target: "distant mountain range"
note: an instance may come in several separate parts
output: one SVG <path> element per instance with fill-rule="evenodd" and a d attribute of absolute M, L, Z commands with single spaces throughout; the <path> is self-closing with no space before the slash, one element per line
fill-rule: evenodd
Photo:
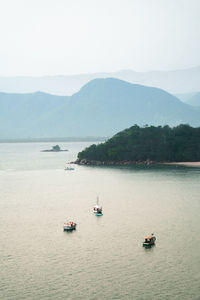
<path fill-rule="evenodd" d="M 0 93 L 0 139 L 11 138 L 52 138 L 57 137 L 110 136 L 121 130 L 137 124 L 142 126 L 146 124 L 153 125 L 169 125 L 174 126 L 183 123 L 187 123 L 193 126 L 200 126 L 200 110 L 184 103 L 174 96 L 160 89 L 133 84 L 118 79 L 110 78 L 105 79 L 96 79 L 91 81 L 81 88 L 79 92 L 71 96 L 55 96 L 48 94 L 39 92 L 30 94 L 12 94 Z"/>
<path fill-rule="evenodd" d="M 30 93 L 40 91 L 57 95 L 71 95 L 79 90 L 83 85 L 96 78 L 108 78 L 112 77 L 127 81 L 131 83 L 161 88 L 173 94 L 199 92 L 200 86 L 200 67 L 196 67 L 194 68 L 171 71 L 160 71 L 140 72 L 136 72 L 132 70 L 124 70 L 116 72 L 104 73 L 82 74 L 78 75 L 60 76 L 26 77 L 27 76 L 9 77 L 0 77 L 0 91 L 11 93 Z"/>
<path fill-rule="evenodd" d="M 191 105 L 196 107 L 200 107 L 200 92 L 196 92 L 198 93 L 193 93 L 181 94 L 177 94 L 177 97 L 184 102 Z"/>

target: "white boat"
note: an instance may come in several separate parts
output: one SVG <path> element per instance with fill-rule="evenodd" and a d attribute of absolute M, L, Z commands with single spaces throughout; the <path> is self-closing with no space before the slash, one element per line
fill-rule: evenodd
<path fill-rule="evenodd" d="M 67 166 L 63 169 L 66 170 L 74 170 L 73 166 L 72 168 L 71 165 L 68 166 Z"/>
<path fill-rule="evenodd" d="M 102 216 L 102 208 L 99 204 L 99 199 L 97 196 L 97 202 L 95 206 L 93 208 L 93 212 L 97 214 L 97 212 L 99 216 L 101 214 Z"/>
<path fill-rule="evenodd" d="M 63 230 L 66 231 L 71 231 L 76 229 L 76 225 L 78 225 L 74 222 L 70 221 L 71 222 L 65 222 L 63 226 Z"/>

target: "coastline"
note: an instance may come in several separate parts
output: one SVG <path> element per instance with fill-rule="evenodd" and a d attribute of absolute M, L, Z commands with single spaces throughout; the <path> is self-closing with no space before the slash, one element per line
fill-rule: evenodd
<path fill-rule="evenodd" d="M 192 167 L 190 166 L 195 167 L 200 167 L 200 162 L 168 162 L 170 163 L 166 163 L 164 164 L 173 165 L 178 165 L 189 166 Z"/>
<path fill-rule="evenodd" d="M 199 161 L 197 162 L 157 162 L 148 160 L 144 161 L 125 161 L 127 160 L 115 162 L 116 161 L 101 161 L 82 159 L 78 159 L 75 161 L 70 163 L 72 163 L 80 165 L 92 165 L 96 166 L 107 165 L 153 165 L 157 164 L 172 165 L 179 165 L 193 167 L 200 167 L 200 163 Z"/>
<path fill-rule="evenodd" d="M 158 164 L 162 164 L 165 162 L 160 162 L 160 163 L 149 160 L 141 161 L 131 161 L 127 160 L 119 161 L 98 161 L 96 160 L 80 159 L 75 160 L 77 161 L 71 162 L 72 163 L 80 165 L 92 165 L 99 166 L 103 165 L 107 166 L 114 165 L 149 165 Z"/>

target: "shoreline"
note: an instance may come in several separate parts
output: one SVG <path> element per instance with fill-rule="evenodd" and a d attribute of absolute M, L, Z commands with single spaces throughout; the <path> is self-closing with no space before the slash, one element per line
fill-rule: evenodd
<path fill-rule="evenodd" d="M 200 162 L 199 161 L 197 162 L 172 162 L 166 163 L 164 164 L 173 165 L 178 165 L 189 166 L 196 167 L 200 167 Z"/>
<path fill-rule="evenodd" d="M 108 165 L 106 166 L 121 165 L 160 165 L 158 164 L 165 165 L 179 165 L 193 167 L 200 167 L 200 161 L 196 162 L 157 162 L 148 160 L 144 161 L 125 161 L 127 160 L 115 162 L 116 161 L 101 161 L 82 159 L 78 159 L 75 161 L 70 163 L 81 165 L 94 166 Z"/>

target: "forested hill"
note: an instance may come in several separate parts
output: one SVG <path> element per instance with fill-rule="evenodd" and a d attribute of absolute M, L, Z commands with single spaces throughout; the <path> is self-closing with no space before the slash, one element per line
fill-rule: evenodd
<path fill-rule="evenodd" d="M 127 164 L 125 163 L 148 162 L 172 162 L 195 161 L 200 161 L 200 128 L 194 128 L 187 125 L 181 125 L 171 128 L 169 126 L 157 127 L 152 126 L 140 127 L 136 125 L 122 131 L 121 131 L 105 142 L 97 145 L 92 145 L 80 153 L 79 151 L 77 163 L 84 164 L 88 164 L 105 163 L 112 164 L 117 162 Z"/>

